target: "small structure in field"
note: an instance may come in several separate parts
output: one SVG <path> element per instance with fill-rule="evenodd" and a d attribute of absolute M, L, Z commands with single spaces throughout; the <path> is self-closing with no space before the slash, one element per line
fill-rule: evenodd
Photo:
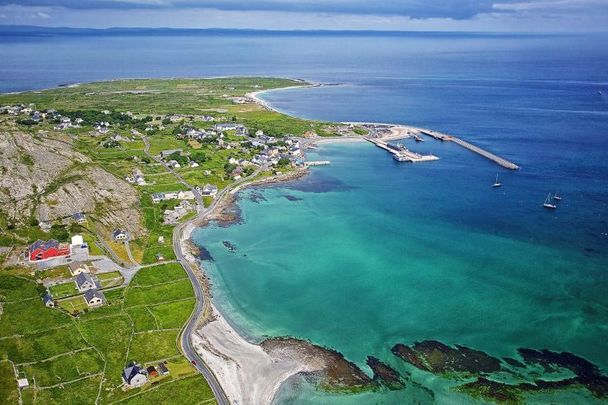
<path fill-rule="evenodd" d="M 75 280 L 76 285 L 79 292 L 83 292 L 101 287 L 96 280 L 88 273 L 79 273 Z"/>
<path fill-rule="evenodd" d="M 72 216 L 75 222 L 79 224 L 82 224 L 86 222 L 86 217 L 84 213 L 83 212 L 80 212 L 73 214 L 73 216 Z"/>
<path fill-rule="evenodd" d="M 87 306 L 92 307 L 102 306 L 105 301 L 105 297 L 103 293 L 102 292 L 95 289 L 91 289 L 87 291 L 86 291 L 84 295 L 83 296 L 87 305 Z"/>
<path fill-rule="evenodd" d="M 128 388 L 134 388 L 139 387 L 143 385 L 147 382 L 147 377 L 144 372 L 140 365 L 131 363 L 123 370 L 122 377 L 123 381 Z"/>
<path fill-rule="evenodd" d="M 54 308 L 55 306 L 55 302 L 50 294 L 48 292 L 42 297 L 44 305 L 48 308 Z"/>
<path fill-rule="evenodd" d="M 115 241 L 121 241 L 126 240 L 128 239 L 128 235 L 127 232 L 120 229 L 115 229 L 112 233 L 112 239 Z"/>

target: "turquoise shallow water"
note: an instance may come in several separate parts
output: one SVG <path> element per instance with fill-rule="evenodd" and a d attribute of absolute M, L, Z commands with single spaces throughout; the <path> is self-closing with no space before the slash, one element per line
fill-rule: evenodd
<path fill-rule="evenodd" d="M 366 143 L 324 145 L 310 157 L 331 160 L 332 165 L 313 169 L 311 176 L 279 187 L 243 191 L 239 203 L 244 221 L 228 228 L 214 226 L 196 231 L 195 240 L 207 248 L 215 260 L 210 266 L 215 295 L 228 317 L 240 328 L 254 337 L 291 335 L 336 349 L 365 369 L 365 357 L 372 354 L 402 369 L 389 350 L 395 343 L 431 339 L 478 348 L 494 355 L 511 356 L 519 346 L 570 351 L 606 367 L 606 256 L 602 250 L 587 251 L 566 241 L 548 242 L 559 227 L 559 216 L 568 206 L 550 214 L 541 208 L 537 196 L 520 192 L 520 173 L 504 173 L 505 186 L 497 191 L 490 187 L 496 167 L 450 145 L 437 144 L 442 161 L 418 165 L 397 164 L 384 152 Z M 310 388 L 289 386 L 283 394 L 285 400 L 305 403 L 316 398 L 328 398 Z M 374 401 L 397 402 L 414 398 L 408 390 L 396 393 L 371 395 Z M 538 230 L 539 238 L 524 237 L 518 227 L 523 221 L 528 228 Z M 452 398 L 443 381 L 427 384 L 437 389 L 437 395 Z M 231 253 L 221 242 L 230 241 L 238 249 Z M 360 396 L 349 396 L 339 401 L 360 401 Z M 478 167 L 465 170 L 472 159 Z"/>

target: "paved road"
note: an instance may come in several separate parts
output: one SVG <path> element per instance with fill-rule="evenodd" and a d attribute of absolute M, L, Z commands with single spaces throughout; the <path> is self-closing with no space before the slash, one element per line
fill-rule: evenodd
<path fill-rule="evenodd" d="M 194 361 L 197 369 L 204 377 L 210 386 L 217 400 L 220 405 L 226 405 L 230 403 L 225 393 L 211 369 L 206 365 L 204 361 L 196 351 L 192 342 L 191 337 L 195 331 L 200 317 L 204 310 L 206 305 L 204 292 L 201 284 L 194 272 L 198 270 L 193 269 L 189 262 L 185 259 L 180 241 L 183 229 L 195 221 L 204 217 L 214 210 L 217 205 L 224 195 L 243 183 L 247 179 L 241 179 L 230 186 L 222 190 L 216 197 L 211 205 L 207 208 L 199 206 L 198 214 L 196 218 L 176 226 L 173 233 L 173 246 L 177 261 L 181 263 L 188 275 L 195 291 L 196 305 L 194 310 L 188 322 L 182 331 L 181 338 L 181 344 L 184 354 L 191 362 Z M 261 169 L 257 169 L 250 178 L 253 178 L 258 175 Z"/>

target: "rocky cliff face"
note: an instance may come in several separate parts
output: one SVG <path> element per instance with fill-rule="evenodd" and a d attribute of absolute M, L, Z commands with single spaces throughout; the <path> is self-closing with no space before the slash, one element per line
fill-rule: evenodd
<path fill-rule="evenodd" d="M 139 197 L 137 191 L 129 184 L 100 168 L 92 165 L 90 159 L 73 148 L 69 139 L 51 138 L 43 135 L 37 136 L 24 133 L 7 131 L 0 133 L 0 208 L 11 222 L 24 223 L 33 215 L 40 221 L 54 221 L 69 217 L 76 212 L 84 212 L 94 216 L 97 221 L 107 228 L 121 227 L 126 229 L 136 236 L 143 233 L 141 216 L 137 208 Z"/>

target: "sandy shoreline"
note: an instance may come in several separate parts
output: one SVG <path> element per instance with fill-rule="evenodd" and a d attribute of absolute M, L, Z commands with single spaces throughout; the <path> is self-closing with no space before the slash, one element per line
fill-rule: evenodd
<path fill-rule="evenodd" d="M 333 357 L 306 342 L 294 340 L 267 341 L 261 344 L 252 343 L 238 333 L 215 305 L 211 303 L 200 320 L 201 325 L 191 337 L 197 352 L 216 376 L 231 403 L 242 404 L 270 404 L 286 380 L 303 373 L 317 373 L 327 369 L 333 363 L 348 362 Z M 180 240 L 184 252 L 191 252 L 195 246 L 191 239 L 192 232 L 197 227 L 206 225 L 209 221 L 227 219 L 223 212 L 234 203 L 234 195 L 244 188 L 293 180 L 308 173 L 307 168 L 298 171 L 240 184 L 225 195 L 225 201 L 221 201 L 204 217 L 198 219 L 184 228 Z M 382 138 L 386 140 L 403 138 L 409 136 L 409 132 L 418 128 L 401 125 L 370 123 L 356 123 L 358 124 L 390 126 L 391 134 Z M 306 147 L 328 143 L 357 142 L 366 141 L 362 137 L 351 137 L 313 138 L 305 140 Z M 245 95 L 268 110 L 278 111 L 257 96 L 261 93 L 281 89 L 261 90 Z M 197 268 L 201 269 L 207 290 L 208 286 L 206 273 L 199 260 L 190 253 L 187 258 Z M 294 86 L 289 88 L 319 87 L 319 83 L 310 85 Z M 357 378 L 363 379 L 368 378 L 363 374 Z M 211 301 L 210 291 L 205 292 Z"/>

